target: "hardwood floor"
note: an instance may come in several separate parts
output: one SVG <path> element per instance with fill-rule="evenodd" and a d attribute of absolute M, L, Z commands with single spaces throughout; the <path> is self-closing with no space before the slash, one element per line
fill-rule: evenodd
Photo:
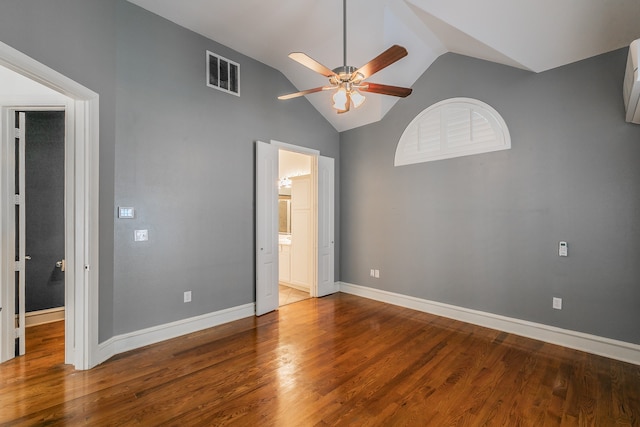
<path fill-rule="evenodd" d="M 176 425 L 305 426 L 350 425 L 467 426 L 640 425 L 640 367 L 452 320 L 344 294 L 337 294 L 319 299 L 311 299 L 282 307 L 279 311 L 256 318 L 248 318 L 116 356 L 90 371 L 77 371 L 64 364 L 60 339 L 61 325 L 52 325 L 53 330 L 31 331 L 28 355 L 0 365 L 0 425 Z"/>

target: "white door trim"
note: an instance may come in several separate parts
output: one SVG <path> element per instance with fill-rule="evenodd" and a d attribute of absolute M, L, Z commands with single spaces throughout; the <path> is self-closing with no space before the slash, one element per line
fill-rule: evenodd
<path fill-rule="evenodd" d="M 295 152 L 312 156 L 317 157 L 320 155 L 320 152 L 317 150 L 305 147 L 298 146 L 274 140 L 271 140 L 270 143 L 278 148 L 283 150 Z"/>
<path fill-rule="evenodd" d="M 74 365 L 76 369 L 88 369 L 99 363 L 98 356 L 98 292 L 99 184 L 98 180 L 99 156 L 99 98 L 98 94 L 5 44 L 0 41 L 0 64 L 51 89 L 72 99 L 74 119 L 72 123 L 67 122 L 67 137 L 73 149 L 73 161 L 66 165 L 65 191 L 66 195 L 65 207 L 68 213 L 65 226 L 74 233 L 67 232 L 66 250 L 75 260 L 73 265 L 69 265 L 66 277 L 66 298 L 72 298 L 73 313 L 68 314 L 68 322 L 71 332 L 67 329 L 65 362 Z M 3 256 L 0 265 L 2 276 L 9 274 L 8 260 Z M 4 218 L 0 222 L 4 225 L 8 204 L 5 198 L 0 214 Z M 2 310 L 3 325 L 7 324 L 9 314 Z M 2 240 L 6 241 L 6 231 L 3 226 Z M 3 130 L 2 135 L 6 138 L 7 132 Z M 1 354 L 2 362 L 7 354 Z M 3 182 L 2 189 L 7 191 Z"/>

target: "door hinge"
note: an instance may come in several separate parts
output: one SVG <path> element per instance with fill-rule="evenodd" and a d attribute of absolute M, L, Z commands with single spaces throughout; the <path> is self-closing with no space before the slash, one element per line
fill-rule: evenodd
<path fill-rule="evenodd" d="M 15 271 L 21 271 L 23 270 L 25 265 L 24 261 L 15 261 Z"/>
<path fill-rule="evenodd" d="M 20 329 L 15 329 L 15 330 L 14 334 L 16 339 L 19 338 L 21 338 Z"/>
<path fill-rule="evenodd" d="M 14 137 L 16 138 L 20 138 L 21 136 L 21 130 L 18 128 L 14 128 Z"/>
<path fill-rule="evenodd" d="M 19 205 L 23 204 L 24 197 L 20 194 L 15 194 L 14 201 L 15 205 Z"/>

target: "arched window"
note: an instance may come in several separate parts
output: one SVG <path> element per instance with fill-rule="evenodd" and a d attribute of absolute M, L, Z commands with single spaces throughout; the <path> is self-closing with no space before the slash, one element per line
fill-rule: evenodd
<path fill-rule="evenodd" d="M 424 110 L 409 124 L 403 133 L 397 146 L 394 165 L 399 166 L 507 149 L 511 148 L 510 136 L 506 124 L 497 111 L 487 104 L 475 99 L 467 98 L 451 98 L 437 103 Z"/>

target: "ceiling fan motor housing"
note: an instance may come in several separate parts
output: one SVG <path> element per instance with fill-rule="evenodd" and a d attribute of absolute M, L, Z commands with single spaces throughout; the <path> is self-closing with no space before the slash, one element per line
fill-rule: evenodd
<path fill-rule="evenodd" d="M 358 84 L 364 77 L 359 73 L 356 75 L 353 74 L 357 71 L 357 68 L 352 66 L 342 66 L 336 68 L 332 70 L 335 74 L 335 76 L 330 77 L 330 82 L 335 85 L 338 85 L 342 83 L 351 83 Z"/>

